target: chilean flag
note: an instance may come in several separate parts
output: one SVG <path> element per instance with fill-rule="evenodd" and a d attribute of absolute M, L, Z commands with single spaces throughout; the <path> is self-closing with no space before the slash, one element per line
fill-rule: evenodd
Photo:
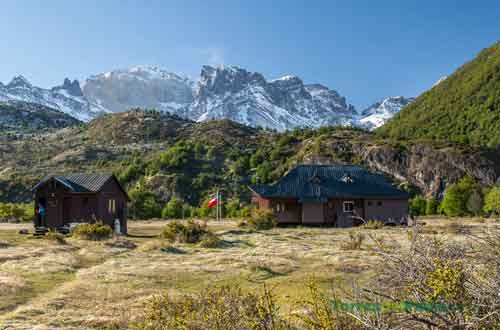
<path fill-rule="evenodd" d="M 212 198 L 208 203 L 208 207 L 213 207 L 217 205 L 218 203 L 218 198 L 216 197 Z"/>

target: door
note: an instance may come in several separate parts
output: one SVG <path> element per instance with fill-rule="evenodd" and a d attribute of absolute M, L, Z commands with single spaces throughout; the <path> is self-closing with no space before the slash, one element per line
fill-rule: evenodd
<path fill-rule="evenodd" d="M 302 223 L 305 224 L 324 224 L 324 203 L 314 202 L 308 202 L 302 204 Z"/>
<path fill-rule="evenodd" d="M 330 200 L 325 205 L 325 223 L 332 226 L 337 226 L 337 218 L 335 201 L 334 200 Z"/>
<path fill-rule="evenodd" d="M 70 197 L 64 197 L 63 202 L 63 225 L 68 223 L 71 222 L 71 218 L 72 202 L 72 198 Z"/>

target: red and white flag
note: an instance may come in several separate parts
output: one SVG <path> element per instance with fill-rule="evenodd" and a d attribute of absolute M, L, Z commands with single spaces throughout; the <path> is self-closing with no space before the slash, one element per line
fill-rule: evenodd
<path fill-rule="evenodd" d="M 213 207 L 217 205 L 218 203 L 218 199 L 216 195 L 215 197 L 211 199 L 208 203 L 208 207 Z"/>

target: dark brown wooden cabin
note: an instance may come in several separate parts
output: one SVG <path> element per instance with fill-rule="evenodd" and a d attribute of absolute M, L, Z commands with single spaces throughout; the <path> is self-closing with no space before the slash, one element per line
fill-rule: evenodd
<path fill-rule="evenodd" d="M 409 210 L 408 201 L 409 195 L 393 186 L 383 175 L 372 173 L 359 166 L 347 165 L 299 165 L 290 171 L 275 184 L 266 186 L 252 187 L 252 202 L 260 208 L 272 210 L 280 224 L 297 224 L 326 225 L 340 227 L 349 227 L 361 224 L 365 221 L 376 220 L 386 223 L 397 224 L 407 223 Z"/>
<path fill-rule="evenodd" d="M 94 173 L 90 174 L 77 173 L 65 175 L 50 175 L 41 180 L 33 189 L 34 193 L 35 211 L 38 214 L 39 205 L 44 205 L 46 214 L 43 220 L 37 215 L 35 222 L 35 228 L 42 227 L 53 229 L 69 226 L 70 223 L 89 223 L 100 221 L 114 228 L 115 218 L 120 220 L 120 229 L 123 234 L 127 233 L 126 205 L 129 197 L 114 175 L 107 173 Z"/>

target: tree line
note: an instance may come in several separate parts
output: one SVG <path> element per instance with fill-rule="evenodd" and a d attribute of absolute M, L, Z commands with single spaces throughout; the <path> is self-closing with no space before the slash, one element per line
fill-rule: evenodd
<path fill-rule="evenodd" d="M 443 199 L 439 201 L 433 197 L 428 198 L 418 195 L 410 200 L 410 213 L 413 215 L 435 215 L 440 214 L 450 216 L 475 216 L 500 215 L 500 186 L 488 188 L 483 188 L 468 175 L 456 183 L 448 185 L 444 193 Z"/>

